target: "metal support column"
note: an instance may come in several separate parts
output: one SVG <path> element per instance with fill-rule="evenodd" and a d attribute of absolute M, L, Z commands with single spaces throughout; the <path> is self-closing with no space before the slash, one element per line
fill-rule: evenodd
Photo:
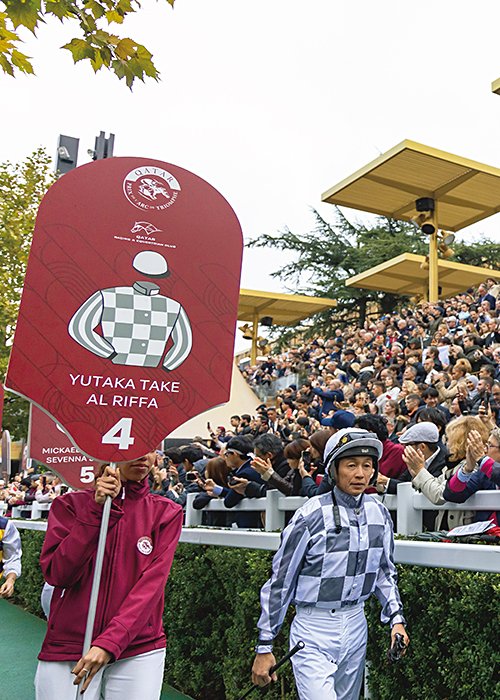
<path fill-rule="evenodd" d="M 438 242 L 437 231 L 431 235 L 429 241 L 429 302 L 434 303 L 438 301 Z"/>
<path fill-rule="evenodd" d="M 257 356 L 257 346 L 258 332 L 259 318 L 259 314 L 256 310 L 253 317 L 252 339 L 251 356 L 251 365 L 255 365 Z"/>

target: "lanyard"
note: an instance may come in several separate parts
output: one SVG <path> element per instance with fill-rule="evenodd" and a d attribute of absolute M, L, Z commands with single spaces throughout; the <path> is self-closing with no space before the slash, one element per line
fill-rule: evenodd
<path fill-rule="evenodd" d="M 332 488 L 331 495 L 332 495 L 333 511 L 333 515 L 335 527 L 335 533 L 340 534 L 342 529 L 340 513 L 334 491 L 334 488 Z M 355 510 L 359 510 L 361 507 L 364 494 L 363 492 Z"/>

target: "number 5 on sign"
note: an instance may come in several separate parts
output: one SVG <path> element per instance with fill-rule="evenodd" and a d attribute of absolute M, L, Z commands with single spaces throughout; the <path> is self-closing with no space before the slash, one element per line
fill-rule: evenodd
<path fill-rule="evenodd" d="M 135 438 L 131 437 L 132 423 L 132 418 L 122 418 L 104 434 L 101 440 L 102 444 L 117 444 L 120 450 L 125 450 L 135 443 Z"/>
<path fill-rule="evenodd" d="M 92 466 L 83 466 L 85 467 L 81 467 L 80 478 L 80 482 L 85 484 L 94 482 L 94 471 Z"/>

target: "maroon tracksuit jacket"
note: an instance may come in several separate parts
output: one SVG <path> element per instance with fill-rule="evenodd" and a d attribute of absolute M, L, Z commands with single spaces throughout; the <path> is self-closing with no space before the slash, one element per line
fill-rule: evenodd
<path fill-rule="evenodd" d="M 166 639 L 162 623 L 165 587 L 182 526 L 182 508 L 161 496 L 150 494 L 147 477 L 143 482 L 126 481 L 121 495 L 113 501 L 112 506 L 92 643 L 111 653 L 115 660 L 166 647 Z M 102 506 L 95 502 L 93 489 L 63 495 L 54 500 L 50 511 L 47 532 L 40 559 L 42 570 L 46 580 L 55 587 L 46 636 L 38 658 L 47 661 L 69 661 L 81 659 L 102 510 Z"/>

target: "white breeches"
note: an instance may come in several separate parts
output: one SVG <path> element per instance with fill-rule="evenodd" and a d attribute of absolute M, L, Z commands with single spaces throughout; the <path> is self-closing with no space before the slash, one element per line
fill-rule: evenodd
<path fill-rule="evenodd" d="M 363 604 L 332 611 L 311 607 L 298 607 L 290 630 L 290 649 L 301 639 L 306 646 L 292 657 L 293 670 L 300 700 L 358 700 L 363 679 L 367 637 L 367 626 Z"/>
<path fill-rule="evenodd" d="M 112 663 L 102 668 L 93 679 L 85 693 L 81 696 L 78 688 L 78 699 L 86 700 L 159 700 L 162 686 L 165 655 L 165 649 L 159 649 Z M 72 668 L 76 665 L 76 661 L 60 662 L 39 661 L 35 677 L 36 700 L 77 700 L 77 687 L 73 683 L 75 676 L 71 674 Z"/>

